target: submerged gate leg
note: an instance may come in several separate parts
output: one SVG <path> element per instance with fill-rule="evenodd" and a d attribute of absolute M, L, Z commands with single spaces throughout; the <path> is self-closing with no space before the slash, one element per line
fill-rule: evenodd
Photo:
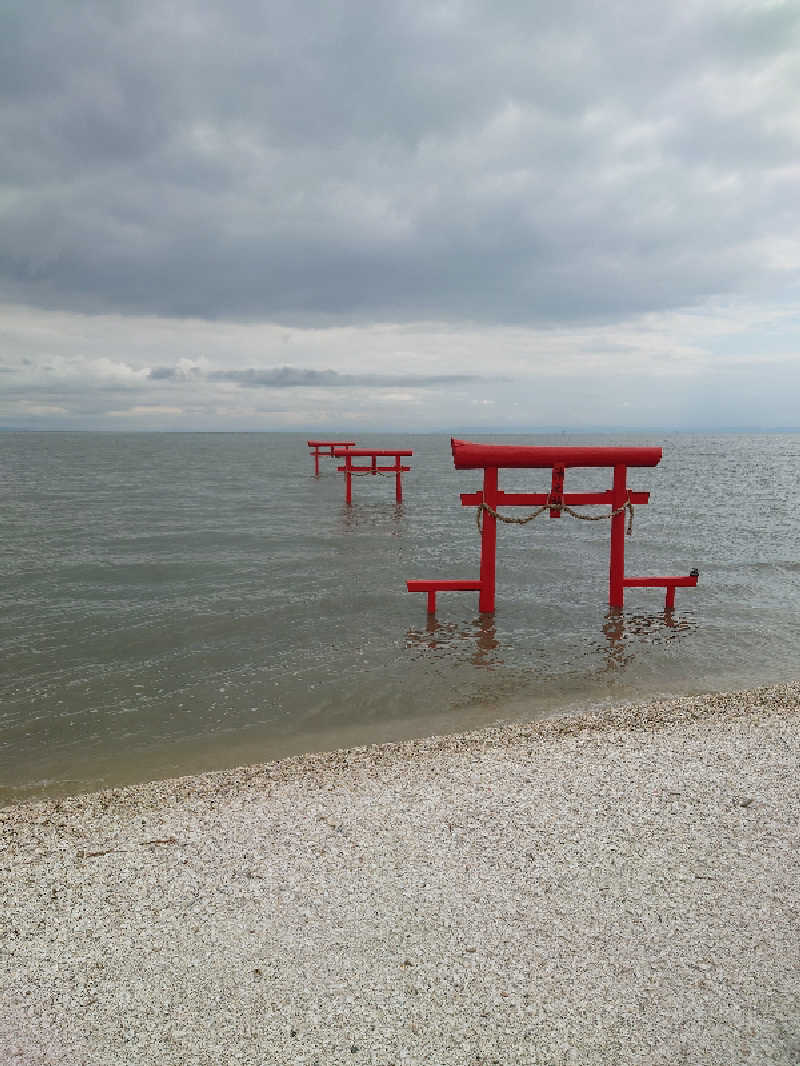
<path fill-rule="evenodd" d="M 626 512 L 623 510 L 611 519 L 610 554 L 609 606 L 622 609 L 624 600 L 624 560 Z M 626 482 L 627 466 L 615 464 L 614 469 L 611 508 L 615 510 L 623 506 L 627 498 L 627 486 Z"/>
<path fill-rule="evenodd" d="M 480 574 L 479 611 L 483 613 L 493 613 L 495 609 L 496 532 L 496 517 L 484 510 L 482 514 L 482 520 Z M 483 494 L 483 502 L 493 509 L 497 509 L 498 467 L 485 467 L 484 471 Z"/>

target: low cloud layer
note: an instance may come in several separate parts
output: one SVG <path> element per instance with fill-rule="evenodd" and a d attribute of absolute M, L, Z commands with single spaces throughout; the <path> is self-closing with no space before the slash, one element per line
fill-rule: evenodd
<path fill-rule="evenodd" d="M 291 330 L 273 324 L 210 322 L 200 319 L 134 318 L 6 308 L 0 343 L 0 427 L 128 429 L 315 429 L 360 431 L 383 428 L 452 431 L 460 427 L 521 429 L 638 426 L 796 426 L 796 397 L 800 392 L 800 317 L 793 309 L 724 303 L 701 311 L 653 313 L 618 322 L 540 327 L 444 327 L 432 324 Z M 359 366 L 394 368 L 390 371 L 357 370 Z"/>

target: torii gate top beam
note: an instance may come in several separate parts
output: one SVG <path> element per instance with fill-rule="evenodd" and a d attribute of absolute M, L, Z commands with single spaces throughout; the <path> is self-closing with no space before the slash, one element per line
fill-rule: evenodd
<path fill-rule="evenodd" d="M 498 445 L 468 442 L 450 438 L 455 469 L 502 468 L 604 467 L 626 466 L 631 467 L 655 467 L 662 459 L 662 449 L 657 447 L 611 446 L 607 447 Z"/>

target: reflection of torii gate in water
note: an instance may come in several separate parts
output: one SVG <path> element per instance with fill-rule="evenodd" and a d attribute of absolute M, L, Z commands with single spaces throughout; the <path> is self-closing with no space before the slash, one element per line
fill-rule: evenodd
<path fill-rule="evenodd" d="M 483 491 L 461 494 L 461 505 L 478 507 L 478 517 L 482 518 L 480 576 L 478 580 L 412 580 L 407 582 L 408 591 L 425 591 L 428 595 L 428 613 L 435 613 L 435 592 L 450 590 L 473 590 L 479 592 L 479 611 L 492 613 L 495 608 L 496 519 L 522 524 L 548 509 L 552 518 L 558 518 L 564 510 L 582 519 L 611 518 L 609 603 L 612 608 L 622 608 L 625 587 L 662 587 L 666 589 L 665 609 L 674 608 L 676 587 L 695 587 L 699 574 L 695 569 L 687 576 L 655 577 L 624 577 L 625 511 L 632 517 L 634 504 L 647 504 L 650 492 L 634 492 L 627 488 L 627 467 L 655 467 L 663 457 L 660 447 L 633 447 L 513 446 L 472 443 L 451 439 L 455 469 L 483 469 Z M 498 486 L 499 468 L 552 468 L 551 490 L 547 493 L 505 493 Z M 613 473 L 612 488 L 602 492 L 564 493 L 564 474 L 567 467 L 612 467 Z M 538 506 L 534 514 L 522 519 L 513 519 L 498 513 L 497 507 Z M 600 516 L 581 515 L 571 509 L 590 504 L 608 504 L 611 512 Z"/>

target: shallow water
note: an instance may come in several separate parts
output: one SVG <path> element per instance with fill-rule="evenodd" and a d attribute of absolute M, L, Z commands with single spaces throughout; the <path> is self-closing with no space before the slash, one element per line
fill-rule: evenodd
<path fill-rule="evenodd" d="M 563 444 L 642 443 L 664 447 L 659 467 L 630 472 L 630 487 L 652 491 L 649 505 L 638 507 L 625 556 L 627 574 L 685 573 L 699 566 L 699 588 L 678 591 L 675 612 L 663 611 L 663 589 L 629 589 L 621 616 L 607 608 L 608 524 L 541 517 L 525 527 L 501 527 L 498 537 L 497 610 L 493 618 L 478 615 L 476 593 L 439 593 L 436 619 L 427 620 L 424 595 L 404 590 L 411 577 L 478 577 L 479 543 L 473 508 L 460 507 L 458 493 L 479 488 L 480 472 L 455 472 L 446 436 L 357 436 L 360 445 L 413 447 L 403 505 L 395 505 L 393 478 L 358 478 L 349 509 L 333 461 L 323 458 L 318 479 L 303 436 L 290 434 L 51 434 L 0 433 L 0 491 L 3 535 L 0 544 L 0 802 L 254 762 L 303 751 L 444 732 L 648 696 L 735 688 L 797 677 L 800 586 L 797 486 L 800 435 L 562 435 Z M 500 483 L 506 490 L 546 490 L 545 471 L 504 471 Z M 567 491 L 609 487 L 609 471 L 567 471 Z M 505 442 L 554 443 L 531 435 Z"/>

